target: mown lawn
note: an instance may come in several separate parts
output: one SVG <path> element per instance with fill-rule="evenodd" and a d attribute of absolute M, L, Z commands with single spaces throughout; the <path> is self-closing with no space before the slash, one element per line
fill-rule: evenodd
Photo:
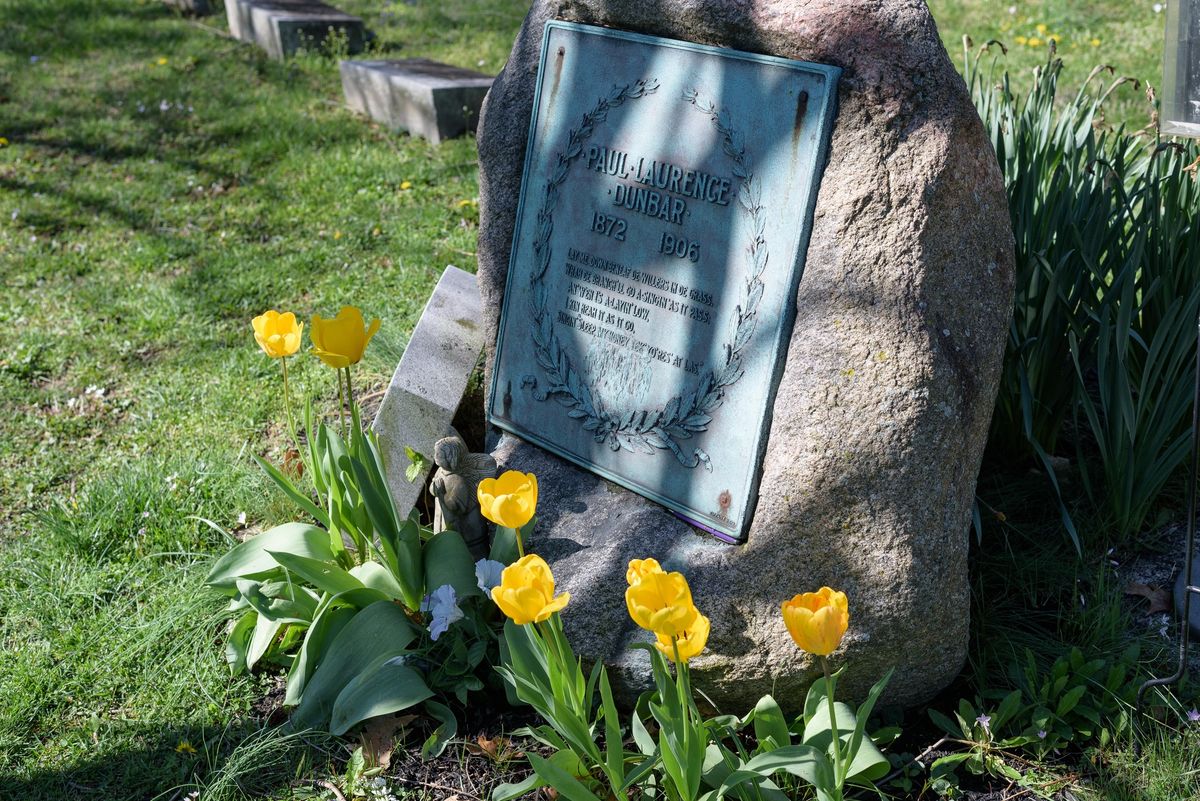
<path fill-rule="evenodd" d="M 220 780 L 224 798 L 231 778 L 258 781 L 264 794 L 306 768 L 298 748 L 259 752 L 235 747 L 261 728 L 251 706 L 271 685 L 271 676 L 230 679 L 222 656 L 222 604 L 200 587 L 207 562 L 229 544 L 207 521 L 239 534 L 279 522 L 288 513 L 253 467 L 250 452 L 277 454 L 283 434 L 277 367 L 253 346 L 248 319 L 268 307 L 329 314 L 350 302 L 385 321 L 359 376 L 376 392 L 391 372 L 433 283 L 446 263 L 474 269 L 476 165 L 471 139 L 436 147 L 379 128 L 343 110 L 335 61 L 313 56 L 279 65 L 225 36 L 222 16 L 192 22 L 152 0 L 0 0 L 0 229 L 0 553 L 0 799 L 173 798 L 174 788 Z M 946 41 L 1035 34 L 1039 23 L 1063 37 L 1060 48 L 1077 80 L 1099 59 L 1156 82 L 1161 19 L 1146 2 L 1020 3 L 933 0 Z M 492 72 L 500 68 L 525 10 L 520 0 L 345 0 L 339 5 L 366 17 L 385 55 L 424 56 Z M 294 363 L 295 388 L 322 403 L 332 399 L 330 375 L 313 359 Z M 1146 764 L 1116 751 L 1121 786 L 1149 787 Z M 1011 57 L 1019 70 L 1033 66 L 1045 54 L 1027 44 Z M 1156 751 L 1168 771 L 1188 762 L 1169 741 Z"/>

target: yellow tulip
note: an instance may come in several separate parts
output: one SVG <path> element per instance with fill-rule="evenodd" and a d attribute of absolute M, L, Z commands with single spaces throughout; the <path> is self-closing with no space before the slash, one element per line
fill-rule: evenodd
<path fill-rule="evenodd" d="M 477 495 L 483 516 L 497 525 L 513 529 L 519 529 L 531 520 L 536 510 L 538 494 L 537 480 L 533 473 L 527 474 L 509 470 L 496 479 L 486 478 L 478 484 Z"/>
<path fill-rule="evenodd" d="M 631 586 L 639 582 L 647 575 L 651 573 L 662 573 L 664 572 L 658 561 L 652 558 L 645 559 L 635 559 L 630 561 L 626 576 L 627 582 Z"/>
<path fill-rule="evenodd" d="M 827 656 L 837 649 L 848 627 L 849 617 L 847 596 L 842 592 L 823 587 L 818 592 L 799 594 L 782 604 L 782 615 L 786 626 L 795 643 L 802 649 L 818 656 Z"/>
<path fill-rule="evenodd" d="M 625 594 L 627 609 L 632 619 L 641 627 L 667 639 L 681 635 L 694 625 L 695 619 L 699 614 L 692 601 L 691 592 L 685 577 L 679 572 L 668 573 L 660 572 L 646 572 L 637 583 L 629 586 Z"/>
<path fill-rule="evenodd" d="M 563 593 L 555 598 L 555 582 L 550 568 L 542 558 L 534 554 L 529 554 L 502 570 L 500 585 L 492 589 L 492 598 L 502 612 L 519 625 L 545 621 L 554 613 L 563 609 L 569 601 L 570 593 Z"/>
<path fill-rule="evenodd" d="M 252 324 L 256 341 L 263 351 L 272 358 L 280 358 L 295 354 L 300 347 L 303 325 L 297 321 L 295 315 L 290 312 L 282 314 L 274 310 L 268 310 L 263 314 L 252 319 Z"/>
<path fill-rule="evenodd" d="M 710 631 L 710 620 L 697 612 L 692 624 L 675 638 L 673 642 L 671 637 L 665 637 L 660 634 L 656 635 L 655 647 L 669 659 L 674 662 L 677 648 L 680 661 L 685 662 L 701 653 L 705 647 Z"/>
<path fill-rule="evenodd" d="M 374 317 L 369 327 L 365 326 L 361 312 L 357 307 L 343 306 L 334 319 L 324 319 L 317 315 L 313 315 L 310 334 L 314 347 L 313 351 L 325 364 L 336 369 L 345 368 L 360 361 L 367 345 L 380 326 L 380 320 Z"/>

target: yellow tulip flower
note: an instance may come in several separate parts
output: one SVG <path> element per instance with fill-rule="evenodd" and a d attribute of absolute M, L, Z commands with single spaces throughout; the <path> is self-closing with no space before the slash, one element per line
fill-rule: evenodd
<path fill-rule="evenodd" d="M 694 619 L 690 626 L 673 639 L 660 634 L 656 635 L 655 647 L 665 656 L 674 663 L 677 649 L 680 661 L 686 662 L 701 653 L 705 647 L 710 631 L 710 620 L 697 612 Z"/>
<path fill-rule="evenodd" d="M 685 577 L 679 572 L 667 573 L 661 571 L 644 573 L 640 581 L 628 587 L 625 595 L 628 611 L 632 619 L 641 627 L 667 639 L 679 636 L 690 629 L 699 613 L 692 601 L 691 592 Z"/>
<path fill-rule="evenodd" d="M 827 656 L 837 649 L 848 627 L 848 600 L 846 594 L 823 586 L 818 592 L 799 594 L 782 604 L 782 615 L 786 626 L 795 643 L 802 649 L 818 656 Z"/>
<path fill-rule="evenodd" d="M 311 323 L 310 336 L 314 346 L 313 352 L 327 365 L 336 369 L 345 368 L 360 361 L 367 345 L 380 326 L 380 319 L 374 318 L 368 328 L 364 323 L 364 319 L 359 308 L 344 305 L 334 319 L 324 319 L 314 314 Z"/>
<path fill-rule="evenodd" d="M 263 351 L 271 358 L 281 358 L 295 354 L 300 347 L 303 325 L 297 321 L 292 311 L 282 314 L 274 310 L 268 310 L 263 314 L 252 319 L 252 324 L 256 341 Z"/>
<path fill-rule="evenodd" d="M 477 495 L 483 516 L 497 525 L 513 529 L 519 529 L 531 520 L 536 510 L 538 494 L 537 480 L 534 474 L 509 470 L 496 479 L 485 479 L 478 484 Z"/>
<path fill-rule="evenodd" d="M 652 558 L 645 559 L 635 559 L 630 561 L 626 576 L 627 582 L 631 586 L 639 582 L 647 575 L 651 573 L 662 573 L 664 572 L 658 561 Z"/>
<path fill-rule="evenodd" d="M 542 622 L 550 618 L 552 614 L 563 609 L 569 601 L 570 595 L 565 592 L 555 597 L 555 583 L 551 570 L 545 561 L 535 554 L 528 554 L 502 571 L 500 585 L 492 589 L 492 598 L 502 612 L 519 625 Z"/>

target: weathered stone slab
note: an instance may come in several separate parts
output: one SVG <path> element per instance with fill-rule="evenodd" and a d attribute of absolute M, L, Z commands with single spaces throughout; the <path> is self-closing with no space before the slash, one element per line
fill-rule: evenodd
<path fill-rule="evenodd" d="M 197 16 L 207 15 L 213 13 L 213 8 L 209 0 L 162 0 L 166 5 Z"/>
<path fill-rule="evenodd" d="M 452 421 L 484 345 L 480 322 L 481 308 L 475 277 L 451 265 L 445 269 L 419 320 L 393 376 L 372 426 L 379 437 L 393 499 L 400 514 L 404 517 L 412 510 L 424 487 L 427 471 L 412 483 L 404 475 L 409 462 L 404 446 L 411 447 L 432 462 L 434 443 L 450 434 Z"/>
<path fill-rule="evenodd" d="M 897 667 L 887 696 L 894 703 L 917 703 L 935 694 L 957 674 L 965 660 L 969 625 L 968 528 L 975 483 L 994 401 L 1011 308 L 1014 253 L 1006 197 L 995 154 L 923 0 L 760 0 L 752 4 L 707 0 L 535 0 L 507 63 L 484 103 L 478 132 L 481 200 L 479 284 L 492 343 L 506 282 L 533 99 L 544 22 L 558 18 L 842 67 L 838 114 L 816 206 L 805 271 L 795 297 L 795 319 L 772 413 L 752 526 L 744 547 L 697 539 L 667 512 L 529 445 L 507 445 L 495 453 L 502 467 L 538 471 L 540 492 L 538 545 L 573 598 L 563 618 L 579 652 L 617 664 L 630 683 L 650 681 L 625 649 L 632 637 L 621 603 L 623 562 L 629 556 L 653 556 L 689 573 L 695 600 L 713 622 L 708 650 L 694 662 L 694 680 L 727 711 L 740 713 L 767 691 L 795 709 L 818 668 L 789 640 L 780 617 L 780 603 L 795 593 L 829 585 L 848 592 L 851 606 L 850 633 L 834 661 L 847 666 L 845 689 L 860 694 L 890 667 Z M 606 75 L 596 75 L 596 97 L 611 91 Z M 762 113 L 795 114 L 795 108 L 767 108 Z"/>
<path fill-rule="evenodd" d="M 311 49 L 319 47 L 335 32 L 346 37 L 348 52 L 355 53 L 363 49 L 366 39 L 365 27 L 361 18 L 348 14 L 317 0 L 226 0 L 227 17 L 231 34 L 240 40 L 256 44 L 277 60 L 286 58 L 302 48 Z"/>
<path fill-rule="evenodd" d="M 492 82 L 492 77 L 477 72 L 421 58 L 399 60 L 342 60 L 340 69 L 346 102 L 353 109 L 394 129 L 403 130 L 437 144 L 443 140 L 474 132 L 483 100 Z"/>

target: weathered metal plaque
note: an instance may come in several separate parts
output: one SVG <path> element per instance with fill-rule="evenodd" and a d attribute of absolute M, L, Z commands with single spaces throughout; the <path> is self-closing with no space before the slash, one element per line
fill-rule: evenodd
<path fill-rule="evenodd" d="M 493 423 L 664 505 L 726 540 L 743 540 L 753 512 L 765 437 L 794 311 L 819 180 L 834 114 L 838 68 L 557 21 L 547 22 L 488 411 Z"/>

